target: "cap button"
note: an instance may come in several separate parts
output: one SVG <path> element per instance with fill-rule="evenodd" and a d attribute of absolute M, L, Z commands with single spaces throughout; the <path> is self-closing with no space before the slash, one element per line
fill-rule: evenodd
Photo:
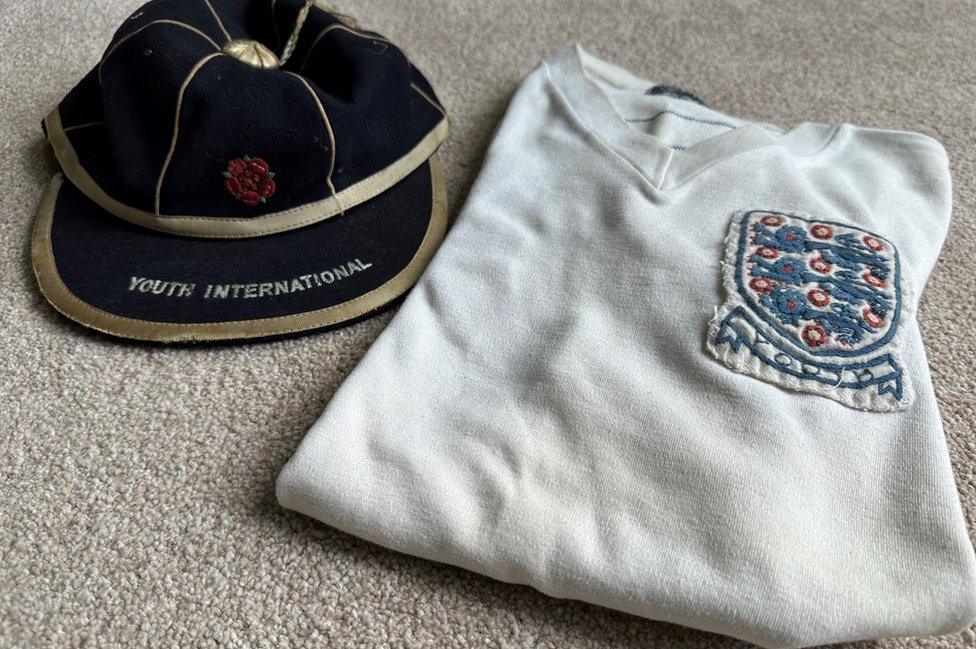
<path fill-rule="evenodd" d="M 278 57 L 270 50 L 258 41 L 242 39 L 228 41 L 222 49 L 224 53 L 241 61 L 253 67 L 263 69 L 277 69 L 279 65 Z"/>

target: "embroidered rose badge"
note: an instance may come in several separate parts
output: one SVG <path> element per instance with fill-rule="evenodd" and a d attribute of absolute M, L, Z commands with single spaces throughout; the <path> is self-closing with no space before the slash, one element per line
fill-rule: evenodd
<path fill-rule="evenodd" d="M 242 158 L 235 158 L 228 163 L 227 171 L 221 172 L 225 179 L 224 185 L 228 192 L 238 200 L 250 206 L 266 203 L 275 194 L 276 186 L 274 179 L 276 174 L 270 171 L 268 163 L 261 158 L 246 156 Z"/>

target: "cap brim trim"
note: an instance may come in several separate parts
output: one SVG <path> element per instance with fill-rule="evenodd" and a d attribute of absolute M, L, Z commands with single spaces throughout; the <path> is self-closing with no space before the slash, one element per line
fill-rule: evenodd
<path fill-rule="evenodd" d="M 201 238 L 245 238 L 269 235 L 311 225 L 335 216 L 384 192 L 398 183 L 429 159 L 448 135 L 449 125 L 445 116 L 412 150 L 391 165 L 327 198 L 291 209 L 248 218 L 160 215 L 129 206 L 109 196 L 83 167 L 62 125 L 59 109 L 55 107 L 44 119 L 49 141 L 66 177 L 90 199 L 115 216 L 140 226 L 171 234 Z"/>
<path fill-rule="evenodd" d="M 415 284 L 429 263 L 444 237 L 447 224 L 447 198 L 442 166 L 435 155 L 430 161 L 432 195 L 431 218 L 420 246 L 406 267 L 381 286 L 352 300 L 325 308 L 298 314 L 270 318 L 213 323 L 175 323 L 147 321 L 116 315 L 90 305 L 72 293 L 59 274 L 54 257 L 51 232 L 57 198 L 65 178 L 59 173 L 50 182 L 39 205 L 32 242 L 32 264 L 41 292 L 56 310 L 75 322 L 109 335 L 151 342 L 193 342 L 241 340 L 267 338 L 326 328 L 350 321 L 376 311 L 402 295 Z"/>

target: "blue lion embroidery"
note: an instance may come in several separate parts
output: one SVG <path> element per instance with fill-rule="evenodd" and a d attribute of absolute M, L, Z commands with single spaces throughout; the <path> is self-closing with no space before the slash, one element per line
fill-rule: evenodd
<path fill-rule="evenodd" d="M 736 217 L 731 228 L 726 273 L 726 286 L 730 294 L 720 321 L 712 324 L 709 343 L 714 354 L 735 368 L 801 389 L 823 393 L 850 405 L 884 410 L 902 406 L 905 397 L 904 372 L 890 348 L 899 330 L 902 301 L 900 258 L 894 245 L 883 237 L 846 224 L 769 211 L 749 211 Z M 856 393 L 873 389 L 875 398 Z"/>

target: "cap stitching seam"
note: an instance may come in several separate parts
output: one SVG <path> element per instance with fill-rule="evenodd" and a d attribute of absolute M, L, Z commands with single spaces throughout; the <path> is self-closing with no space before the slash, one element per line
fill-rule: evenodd
<path fill-rule="evenodd" d="M 222 20 L 217 12 L 209 0 L 202 0 L 207 6 L 212 14 L 219 27 L 226 37 L 228 42 L 229 41 L 233 40 L 230 34 L 226 28 Z"/>
<path fill-rule="evenodd" d="M 330 120 L 320 99 L 317 94 L 308 82 L 302 76 L 286 70 L 286 73 L 298 79 L 310 94 L 320 113 L 323 120 L 326 131 L 330 141 L 330 164 L 326 179 L 326 183 L 332 194 L 340 210 L 340 214 L 344 214 L 344 208 L 337 194 L 332 178 L 334 172 L 336 159 L 336 142 Z"/>
<path fill-rule="evenodd" d="M 415 82 L 411 82 L 410 85 L 412 89 L 413 89 L 425 99 L 440 112 L 445 119 L 447 117 L 445 109 L 437 102 L 417 85 Z"/>
<path fill-rule="evenodd" d="M 89 127 L 101 125 L 105 125 L 107 123 L 104 120 L 88 122 L 68 127 L 63 127 L 62 129 L 65 133 Z"/>
<path fill-rule="evenodd" d="M 102 79 L 102 68 L 111 56 L 126 42 L 149 27 L 159 24 L 170 24 L 180 27 L 197 34 L 205 39 L 212 44 L 216 51 L 220 51 L 221 47 L 212 39 L 206 34 L 197 28 L 184 22 L 168 19 L 161 19 L 152 21 L 133 31 L 127 34 L 112 45 L 102 58 L 98 66 L 98 72 L 99 82 L 101 85 Z"/>
<path fill-rule="evenodd" d="M 275 50 L 277 51 L 281 46 L 281 40 L 280 29 L 277 22 L 276 13 L 276 4 L 277 0 L 271 0 L 270 4 L 271 12 L 271 18 L 275 33 L 276 39 L 276 45 Z"/>
<path fill-rule="evenodd" d="M 335 23 L 324 28 L 317 36 L 310 47 L 298 71 L 302 72 L 307 64 L 315 48 L 328 32 L 337 29 L 341 29 L 359 37 L 385 43 L 393 47 L 403 53 L 396 45 L 382 37 L 372 36 L 354 29 L 342 23 Z"/>
<path fill-rule="evenodd" d="M 153 230 L 201 238 L 233 239 L 267 235 L 295 229 L 333 217 L 337 212 L 321 217 L 321 201 L 258 217 L 259 220 L 268 217 L 278 220 L 289 214 L 313 211 L 318 212 L 313 216 L 279 226 L 271 226 L 248 234 L 216 232 L 212 230 L 202 230 L 189 234 L 158 226 L 163 222 L 196 221 L 223 227 L 227 224 L 255 224 L 255 217 L 212 217 L 193 215 L 158 215 L 126 205 L 108 195 L 87 172 L 80 163 L 70 141 L 61 128 L 59 111 L 57 107 L 44 119 L 48 127 L 49 138 L 68 178 L 79 187 L 86 186 L 98 196 L 120 207 L 138 214 L 138 219 L 124 216 L 105 206 L 101 200 L 95 200 L 105 209 L 117 217 Z M 422 157 L 426 160 L 447 137 L 448 125 L 447 119 L 442 119 L 413 149 L 392 165 L 366 178 L 360 180 L 341 191 L 340 195 L 357 194 L 362 186 L 374 187 L 371 196 L 377 195 L 397 182 L 389 182 L 389 177 L 399 174 L 399 168 L 393 168 L 404 161 Z M 143 221 L 143 217 L 158 219 L 159 223 L 154 226 Z M 72 173 L 77 173 L 79 177 L 73 178 Z M 325 200 L 335 201 L 331 197 Z"/>
<path fill-rule="evenodd" d="M 206 63 L 215 58 L 226 55 L 219 52 L 208 55 L 196 63 L 181 86 L 178 96 L 175 113 L 172 141 L 158 178 L 155 191 L 154 214 L 160 216 L 160 209 L 161 191 L 164 180 L 176 148 L 178 140 L 182 106 L 185 93 L 191 82 Z"/>

